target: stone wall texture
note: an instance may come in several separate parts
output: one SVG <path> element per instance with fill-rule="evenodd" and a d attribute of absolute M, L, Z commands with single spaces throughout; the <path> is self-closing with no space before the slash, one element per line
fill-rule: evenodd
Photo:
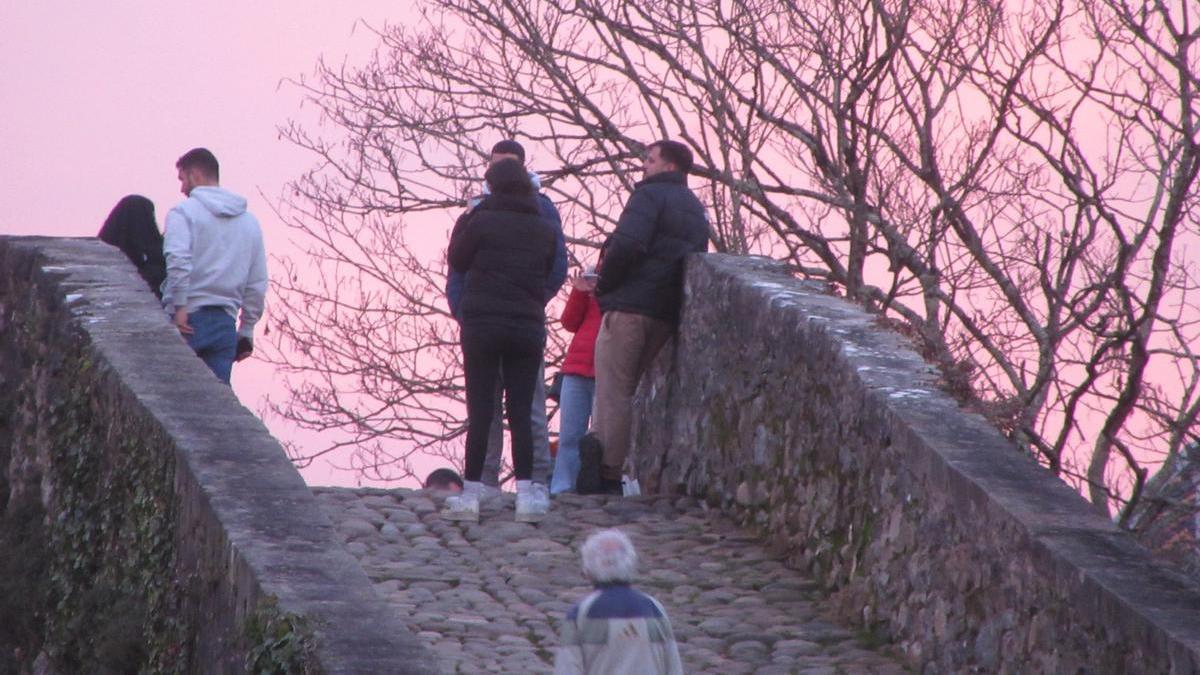
<path fill-rule="evenodd" d="M 632 466 L 644 492 L 686 493 L 706 500 L 759 529 L 787 551 L 794 565 L 816 574 L 833 592 L 838 613 L 871 633 L 896 642 L 925 672 L 1200 673 L 1200 586 L 1155 561 L 1132 537 L 1090 509 L 1081 496 L 1023 454 L 978 416 L 964 411 L 937 387 L 937 374 L 902 338 L 881 327 L 874 316 L 791 275 L 771 261 L 714 254 L 692 258 L 687 269 L 684 315 L 676 341 L 661 354 L 639 387 Z"/>
<path fill-rule="evenodd" d="M 31 548 L 46 548 L 45 578 L 30 580 L 41 636 L 24 636 L 40 653 L 15 651 L 19 669 L 40 672 L 245 672 L 249 657 L 265 668 L 287 663 L 313 673 L 434 673 L 437 662 L 381 600 L 278 444 L 249 410 L 193 355 L 165 319 L 148 289 L 119 251 L 94 240 L 0 237 L 0 515 L 38 514 L 46 540 Z"/>

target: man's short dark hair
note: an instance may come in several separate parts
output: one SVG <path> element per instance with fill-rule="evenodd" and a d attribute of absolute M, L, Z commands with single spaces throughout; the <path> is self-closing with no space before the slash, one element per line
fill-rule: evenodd
<path fill-rule="evenodd" d="M 219 164 L 214 154 L 206 148 L 194 148 L 183 155 L 176 161 L 176 168 L 182 170 L 199 169 L 205 176 L 214 180 L 219 180 Z"/>
<path fill-rule="evenodd" d="M 459 474 L 453 470 L 448 468 L 439 468 L 430 473 L 426 478 L 423 484 L 423 488 L 430 489 L 449 489 L 453 484 L 461 488 L 464 486 L 463 481 Z"/>
<path fill-rule="evenodd" d="M 526 158 L 525 151 L 522 145 L 516 141 L 511 139 L 506 139 L 495 144 L 492 149 L 492 154 L 508 154 L 517 156 L 523 165 Z"/>
<path fill-rule="evenodd" d="M 672 164 L 680 171 L 684 173 L 688 173 L 693 165 L 694 161 L 692 152 L 689 147 L 680 142 L 671 140 L 660 140 L 648 146 L 647 151 L 655 147 L 659 148 L 660 155 L 663 159 Z"/>

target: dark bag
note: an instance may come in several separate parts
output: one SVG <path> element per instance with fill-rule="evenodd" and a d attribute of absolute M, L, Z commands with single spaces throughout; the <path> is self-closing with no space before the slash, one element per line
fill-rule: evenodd
<path fill-rule="evenodd" d="M 546 398 L 555 402 L 558 403 L 560 398 L 564 374 L 560 371 L 555 373 L 549 386 L 546 390 Z"/>

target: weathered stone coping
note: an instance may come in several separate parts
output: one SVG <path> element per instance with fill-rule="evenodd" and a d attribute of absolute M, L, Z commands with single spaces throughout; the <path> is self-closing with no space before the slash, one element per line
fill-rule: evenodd
<path fill-rule="evenodd" d="M 712 254 L 689 260 L 683 317 L 676 345 L 662 354 L 639 389 L 634 461 L 644 491 L 685 492 L 717 503 L 787 547 L 795 563 L 817 573 L 839 596 L 843 616 L 894 640 L 929 672 L 958 672 L 972 668 L 990 672 L 1200 672 L 1200 587 L 1157 562 L 1129 535 L 1093 511 L 1080 495 L 1019 451 L 978 415 L 967 413 L 936 386 L 936 373 L 901 338 L 880 328 L 873 315 L 794 278 L 768 260 Z"/>
<path fill-rule="evenodd" d="M 190 672 L 241 672 L 247 646 L 242 634 L 246 620 L 264 598 L 277 597 L 279 611 L 304 617 L 315 628 L 317 667 L 328 673 L 435 673 L 436 661 L 376 594 L 364 572 L 344 549 L 331 523 L 279 445 L 261 424 L 185 345 L 157 307 L 155 299 L 120 252 L 96 240 L 0 236 L 0 267 L 25 272 L 13 282 L 15 298 L 24 296 L 63 328 L 55 331 L 94 354 L 99 394 L 91 404 L 97 417 L 110 416 L 114 430 L 145 429 L 165 440 L 174 456 L 175 581 L 187 599 L 179 604 L 192 610 L 187 623 L 195 628 Z M 42 500 L 53 519 L 55 496 L 42 484 Z"/>

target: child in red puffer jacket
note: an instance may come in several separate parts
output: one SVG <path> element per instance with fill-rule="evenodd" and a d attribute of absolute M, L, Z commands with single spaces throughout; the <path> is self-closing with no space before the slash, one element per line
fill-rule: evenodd
<path fill-rule="evenodd" d="M 574 490 L 579 468 L 579 441 L 589 427 L 595 388 L 594 348 L 601 321 L 601 312 L 594 295 L 597 276 L 594 272 L 585 272 L 570 279 L 572 289 L 561 317 L 563 328 L 575 334 L 568 347 L 561 370 L 563 375 L 559 403 L 559 445 L 550 487 L 551 495 Z"/>

